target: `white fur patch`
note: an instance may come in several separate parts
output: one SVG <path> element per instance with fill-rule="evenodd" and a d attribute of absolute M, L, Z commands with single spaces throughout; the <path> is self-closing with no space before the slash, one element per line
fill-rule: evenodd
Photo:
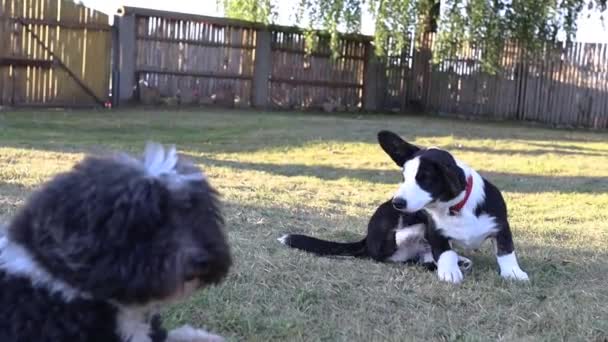
<path fill-rule="evenodd" d="M 277 239 L 281 244 L 286 245 L 287 241 L 288 236 L 289 238 L 289 234 L 286 234 L 282 236 Z"/>
<path fill-rule="evenodd" d="M 150 324 L 146 319 L 146 315 L 149 313 L 143 308 L 134 308 L 120 307 L 119 305 L 119 312 L 117 318 L 117 332 L 123 341 L 136 342 L 153 342 L 150 336 L 151 328 Z"/>
<path fill-rule="evenodd" d="M 421 259 L 423 263 L 435 263 L 434 258 L 432 253 L 433 252 L 429 250 L 423 254 L 422 253 Z"/>
<path fill-rule="evenodd" d="M 405 243 L 409 240 L 418 240 L 424 237 L 425 224 L 416 224 L 410 226 L 404 227 L 396 230 L 395 234 L 395 238 L 397 246 L 399 246 Z"/>
<path fill-rule="evenodd" d="M 407 244 L 398 246 L 398 249 L 386 260 L 393 262 L 404 262 L 408 261 L 413 260 L 417 257 L 423 255 L 427 249 L 425 245 L 419 243 L 417 244 Z"/>
<path fill-rule="evenodd" d="M 91 296 L 72 287 L 66 283 L 54 277 L 36 263 L 32 256 L 21 246 L 11 241 L 6 236 L 0 238 L 0 268 L 9 274 L 29 278 L 33 286 L 46 288 L 53 293 L 60 293 L 66 301 L 70 301 L 76 298 L 89 298 Z"/>
<path fill-rule="evenodd" d="M 416 181 L 416 177 L 420 164 L 420 158 L 416 157 L 406 162 L 403 170 L 404 180 L 393 197 L 405 199 L 407 203 L 406 212 L 414 212 L 420 210 L 433 200 L 431 194 L 423 190 Z"/>
<path fill-rule="evenodd" d="M 153 177 L 158 177 L 164 174 L 171 174 L 175 172 L 175 168 L 178 160 L 176 150 L 174 146 L 170 146 L 166 152 L 165 149 L 160 143 L 150 142 L 146 144 L 144 155 L 144 166 L 148 174 Z"/>
<path fill-rule="evenodd" d="M 395 241 L 398 249 L 388 258 L 389 261 L 394 262 L 404 262 L 412 260 L 418 257 L 422 257 L 429 249 L 429 246 L 425 243 L 423 241 L 425 226 L 424 224 L 417 224 L 405 227 L 401 227 L 402 221 L 400 218 L 399 224 L 400 228 L 395 231 Z"/>
<path fill-rule="evenodd" d="M 453 244 L 462 248 L 469 250 L 478 249 L 486 239 L 498 230 L 494 218 L 486 214 L 481 215 L 477 217 L 473 214 L 469 212 L 462 212 L 458 215 L 452 216 L 447 213 L 443 214 L 429 209 L 429 212 L 436 224 L 437 228 L 443 235 L 452 239 Z"/>
<path fill-rule="evenodd" d="M 527 273 L 522 270 L 518 264 L 517 259 L 514 252 L 506 255 L 501 256 L 497 256 L 497 261 L 499 265 L 500 269 L 500 273 L 503 278 L 509 279 L 526 281 L 529 280 Z"/>
<path fill-rule="evenodd" d="M 146 144 L 143 161 L 143 166 L 146 173 L 150 176 L 167 180 L 170 185 L 178 186 L 189 181 L 200 181 L 205 179 L 205 175 L 200 172 L 196 172 L 188 174 L 179 173 L 176 168 L 178 163 L 178 156 L 174 146 L 169 147 L 167 150 L 161 144 L 153 142 L 149 142 Z"/>
<path fill-rule="evenodd" d="M 190 326 L 186 325 L 179 328 L 173 330 L 169 332 L 167 342 L 222 342 L 225 340 L 220 336 L 212 334 L 200 329 L 195 329 Z"/>
<path fill-rule="evenodd" d="M 439 279 L 443 281 L 450 282 L 455 284 L 460 283 L 463 279 L 463 275 L 458 265 L 459 256 L 452 250 L 449 250 L 442 253 L 439 257 L 437 264 L 437 270 Z"/>

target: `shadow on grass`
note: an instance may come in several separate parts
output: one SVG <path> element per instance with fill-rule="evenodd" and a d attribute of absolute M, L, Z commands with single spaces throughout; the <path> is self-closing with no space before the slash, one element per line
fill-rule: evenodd
<path fill-rule="evenodd" d="M 397 170 L 389 171 L 373 169 L 353 169 L 324 166 L 313 166 L 297 164 L 283 164 L 244 162 L 225 160 L 221 160 L 205 157 L 195 157 L 194 159 L 204 165 L 219 167 L 225 167 L 237 170 L 249 170 L 265 172 L 281 176 L 294 177 L 300 176 L 313 177 L 325 180 L 352 179 L 370 183 L 385 184 L 396 184 L 401 180 Z M 608 193 L 608 183 L 604 177 L 568 176 L 541 176 L 537 175 L 495 172 L 480 172 L 481 175 L 499 187 L 503 191 L 526 193 L 553 192 L 576 193 Z"/>
<path fill-rule="evenodd" d="M 553 140 L 579 142 L 604 141 L 607 135 L 584 132 L 573 132 L 533 128 L 497 123 L 483 123 L 431 117 L 380 115 L 323 115 L 296 113 L 268 113 L 233 111 L 207 112 L 201 110 L 197 112 L 160 112 L 146 113 L 129 111 L 103 112 L 76 112 L 67 114 L 39 113 L 30 116 L 25 113 L 13 113 L 0 116 L 0 128 L 4 132 L 1 141 L 4 146 L 24 147 L 63 152 L 67 149 L 82 151 L 90 146 L 103 145 L 115 148 L 129 148 L 140 149 L 147 139 L 177 144 L 180 149 L 191 149 L 210 152 L 244 152 L 264 149 L 298 147 L 315 142 L 360 143 L 377 144 L 376 135 L 379 130 L 391 129 L 400 134 L 406 139 L 452 137 L 455 141 L 472 139 L 521 140 L 552 149 L 556 147 L 542 140 Z M 555 151 L 536 150 L 527 154 L 534 155 L 545 153 L 583 154 L 603 156 L 602 150 L 560 148 Z M 526 151 L 508 150 L 499 150 L 478 151 L 492 153 L 527 153 Z"/>
<path fill-rule="evenodd" d="M 207 157 L 194 157 L 195 160 L 204 166 L 225 167 L 237 170 L 242 170 L 259 171 L 273 174 L 281 176 L 292 177 L 302 176 L 318 178 L 325 180 L 353 179 L 371 183 L 388 184 L 397 183 L 400 179 L 398 171 L 389 171 L 373 169 L 352 169 L 327 166 L 314 166 L 299 164 L 285 164 L 265 163 L 245 162 L 215 159 Z"/>
<path fill-rule="evenodd" d="M 591 152 L 608 153 L 608 149 L 602 149 L 591 147 L 587 147 L 579 146 L 571 144 L 556 144 L 551 142 L 531 141 L 525 142 L 529 145 L 544 148 L 555 148 L 561 150 L 575 152 Z M 558 141 L 561 139 L 556 139 L 554 140 Z M 569 141 L 566 138 L 565 141 Z M 588 142 L 590 141 L 585 141 Z"/>

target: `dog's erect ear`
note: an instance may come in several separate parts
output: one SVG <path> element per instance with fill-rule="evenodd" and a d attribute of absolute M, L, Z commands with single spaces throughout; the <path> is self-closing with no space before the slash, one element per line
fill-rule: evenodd
<path fill-rule="evenodd" d="M 378 141 L 383 150 L 384 150 L 399 167 L 403 167 L 406 161 L 412 158 L 414 154 L 420 150 L 420 148 L 405 141 L 401 137 L 394 133 L 389 131 L 384 130 L 378 133 Z"/>
<path fill-rule="evenodd" d="M 446 201 L 450 200 L 458 196 L 461 192 L 465 190 L 466 186 L 466 179 L 462 170 L 456 167 L 451 166 L 447 166 L 440 163 L 436 163 L 437 166 L 443 178 L 444 183 L 446 187 L 446 191 L 442 195 L 441 200 Z"/>

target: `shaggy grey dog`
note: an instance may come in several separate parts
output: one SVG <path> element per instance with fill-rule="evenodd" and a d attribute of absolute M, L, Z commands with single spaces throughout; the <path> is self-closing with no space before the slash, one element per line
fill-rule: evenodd
<path fill-rule="evenodd" d="M 0 235 L 0 342 L 188 342 L 221 341 L 219 336 L 186 326 L 168 332 L 163 329 L 158 311 L 167 304 L 187 297 L 199 288 L 222 281 L 231 266 L 231 256 L 223 231 L 223 221 L 216 193 L 200 169 L 178 156 L 174 148 L 166 149 L 159 144 L 149 143 L 141 160 L 125 154 L 102 157 L 89 156 L 68 172 L 58 175 L 33 194 Z"/>

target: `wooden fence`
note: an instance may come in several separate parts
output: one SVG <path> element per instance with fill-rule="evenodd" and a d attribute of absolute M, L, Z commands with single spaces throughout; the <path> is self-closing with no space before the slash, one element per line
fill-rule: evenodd
<path fill-rule="evenodd" d="M 126 7 L 120 9 L 115 19 L 115 31 L 108 24 L 108 17 L 69 0 L 0 0 L 0 105 L 85 105 L 105 103 L 109 97 L 111 75 L 114 104 L 134 100 L 149 104 L 215 104 L 227 106 L 290 109 L 323 109 L 327 111 L 421 111 L 498 119 L 534 121 L 551 125 L 608 129 L 608 44 L 591 44 L 577 43 L 546 47 L 540 54 L 530 55 L 514 44 L 507 44 L 502 52 L 500 69 L 494 74 L 484 73 L 481 67 L 482 49 L 469 48 L 432 65 L 433 35 L 428 34 L 401 50 L 391 49 L 386 57 L 376 57 L 371 36 L 345 35 L 340 38 L 337 55 L 332 57 L 328 35 L 316 32 L 314 48 L 306 47 L 305 31 L 294 27 L 268 26 L 244 21 Z"/>
<path fill-rule="evenodd" d="M 332 56 L 329 37 L 324 35 L 316 36 L 315 48 L 308 53 L 304 33 L 300 31 L 276 28 L 271 31 L 272 69 L 270 83 L 270 96 L 272 105 L 279 108 L 300 109 L 321 108 L 338 110 L 342 109 L 352 111 L 362 108 L 365 69 L 370 39 L 362 36 L 340 39 L 338 48 L 337 56 Z"/>
<path fill-rule="evenodd" d="M 432 65 L 433 33 L 416 38 L 410 36 L 408 46 L 401 50 L 391 47 L 387 56 L 376 57 L 371 36 L 345 35 L 340 38 L 337 56 L 332 56 L 328 35 L 316 32 L 314 48 L 307 48 L 304 30 L 291 27 L 269 26 L 243 21 L 148 10 L 136 8 L 125 8 L 120 13 L 119 28 L 123 61 L 121 65 L 121 94 L 127 99 L 133 97 L 133 87 L 139 90 L 134 93 L 143 103 L 153 103 L 161 98 L 173 99 L 175 103 L 215 103 L 232 106 L 290 109 L 323 109 L 327 111 L 387 110 L 394 111 L 427 111 L 497 119 L 535 121 L 551 125 L 600 128 L 608 128 L 608 45 L 579 43 L 548 48 L 533 57 L 514 44 L 507 44 L 502 52 L 500 69 L 494 74 L 484 73 L 481 67 L 482 49 L 469 48 Z M 136 57 L 131 64 L 123 62 L 132 55 Z"/>
<path fill-rule="evenodd" d="M 151 10 L 131 7 L 124 7 L 119 12 L 119 31 L 123 32 L 120 44 L 123 56 L 135 55 L 134 70 L 120 72 L 136 74 L 133 80 L 126 75 L 127 82 L 121 82 L 123 97 L 132 98 L 130 91 L 135 84 L 137 90 L 135 96 L 141 101 L 149 104 L 163 98 L 176 103 L 190 104 L 195 103 L 233 105 L 246 107 L 257 104 L 284 109 L 306 109 L 332 106 L 336 109 L 358 110 L 362 108 L 366 59 L 370 49 L 371 38 L 364 36 L 345 37 L 340 42 L 340 52 L 337 58 L 332 58 L 327 35 L 318 35 L 313 53 L 307 54 L 303 30 L 291 27 L 275 26 L 268 27 L 250 22 Z M 130 29 L 136 31 L 133 42 L 128 37 Z M 130 51 L 130 45 L 135 45 L 134 51 Z"/>
<path fill-rule="evenodd" d="M 109 96 L 111 40 L 111 27 L 108 23 L 108 16 L 92 10 L 68 0 L 2 0 L 0 4 L 0 105 L 22 106 L 51 105 L 66 106 L 89 105 L 103 105 Z"/>
<path fill-rule="evenodd" d="M 601 128 L 608 128 L 608 44 L 574 43 L 566 45 L 547 46 L 543 51 L 533 55 L 527 53 L 515 44 L 507 44 L 502 52 L 500 69 L 495 75 L 482 72 L 480 61 L 482 51 L 471 48 L 465 49 L 455 56 L 443 60 L 434 67 L 430 75 L 430 85 L 428 93 L 424 100 L 425 108 L 430 111 L 497 119 L 532 121 L 558 126 Z"/>
<path fill-rule="evenodd" d="M 383 91 L 379 93 L 379 101 L 384 109 L 394 111 L 402 111 L 406 110 L 410 99 L 414 96 L 412 93 L 413 87 L 414 73 L 413 63 L 414 59 L 413 40 L 411 35 L 407 41 L 411 42 L 401 49 L 397 49 L 395 41 L 389 37 L 387 44 L 387 54 L 380 59 L 382 66 L 378 71 L 381 75 L 378 75 L 381 79 Z"/>
<path fill-rule="evenodd" d="M 147 97 L 145 88 L 157 89 L 163 97 L 173 98 L 183 104 L 204 103 L 215 102 L 226 105 L 250 106 L 251 102 L 256 30 L 252 27 L 230 24 L 219 19 L 206 17 L 203 21 L 201 17 L 179 14 L 169 14 L 157 11 L 131 8 L 122 8 L 121 15 L 134 15 L 136 32 L 136 67 L 136 81 L 140 86 L 140 96 L 143 101 L 155 101 L 159 96 Z"/>

